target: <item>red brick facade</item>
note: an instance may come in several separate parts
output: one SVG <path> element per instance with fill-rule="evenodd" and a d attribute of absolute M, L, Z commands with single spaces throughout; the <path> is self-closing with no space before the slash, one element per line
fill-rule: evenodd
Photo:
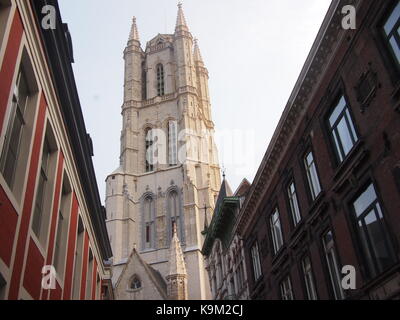
<path fill-rule="evenodd" d="M 245 240 L 251 299 L 282 299 L 289 290 L 285 289 L 285 280 L 290 278 L 291 299 L 309 299 L 303 263 L 307 257 L 311 263 L 311 272 L 317 299 L 338 299 L 331 278 L 330 265 L 326 257 L 327 243 L 322 240 L 327 231 L 332 231 L 338 271 L 347 265 L 354 266 L 356 271 L 356 289 L 344 290 L 342 299 L 383 299 L 400 298 L 400 135 L 400 73 L 399 62 L 390 50 L 382 31 L 383 23 L 399 1 L 348 1 L 357 8 L 357 30 L 342 30 L 340 23 L 340 10 L 347 2 L 334 0 L 320 33 L 265 157 L 257 174 L 238 225 L 238 231 Z M 354 209 L 354 203 L 370 184 L 374 185 L 383 218 L 386 243 L 392 249 L 390 263 L 385 259 L 385 267 L 372 275 L 363 246 L 365 239 L 361 237 Z M 350 152 L 340 162 L 329 124 L 329 119 L 338 98 L 344 95 L 358 138 Z M 311 193 L 304 158 L 312 150 L 322 191 L 314 200 Z M 271 228 L 271 216 L 278 207 L 283 237 L 283 246 L 275 253 Z M 302 221 L 295 226 L 288 191 L 290 182 L 294 182 Z M 251 249 L 256 241 L 259 245 L 262 275 L 258 280 L 254 279 Z M 300 106 L 295 119 L 291 118 L 291 113 Z M 383 255 L 381 246 L 374 253 Z M 283 141 L 278 140 L 285 135 L 291 137 Z"/>

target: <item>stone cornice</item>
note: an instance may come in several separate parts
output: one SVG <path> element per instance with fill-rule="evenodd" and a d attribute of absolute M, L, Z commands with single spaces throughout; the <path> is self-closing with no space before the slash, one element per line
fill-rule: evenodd
<path fill-rule="evenodd" d="M 343 37 L 345 31 L 341 27 L 341 7 L 350 4 L 358 4 L 360 0 L 333 0 L 316 39 L 304 65 L 281 118 L 259 168 L 243 207 L 240 213 L 239 218 L 234 230 L 243 236 L 256 211 L 257 206 L 277 170 L 278 165 L 295 133 L 305 114 L 318 83 L 322 78 L 328 65 Z"/>

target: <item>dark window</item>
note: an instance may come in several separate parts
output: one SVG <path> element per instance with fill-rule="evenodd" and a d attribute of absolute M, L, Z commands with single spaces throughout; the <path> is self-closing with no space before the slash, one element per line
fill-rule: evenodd
<path fill-rule="evenodd" d="M 336 253 L 334 240 L 332 231 L 328 231 L 323 237 L 323 242 L 326 260 L 327 264 L 332 287 L 333 289 L 335 299 L 338 300 L 344 299 L 344 294 L 341 282 L 341 274 L 339 269 L 339 265 Z"/>
<path fill-rule="evenodd" d="M 288 187 L 288 200 L 289 198 L 290 209 L 294 226 L 297 226 L 301 220 L 301 216 L 300 211 L 297 194 L 295 184 L 293 180 L 290 185 Z"/>
<path fill-rule="evenodd" d="M 42 222 L 44 214 L 44 201 L 45 197 L 46 185 L 48 181 L 48 175 L 49 163 L 51 152 L 49 143 L 46 137 L 45 139 L 43 147 L 41 163 L 39 179 L 37 190 L 33 219 L 32 228 L 35 235 L 39 238 L 43 226 Z"/>
<path fill-rule="evenodd" d="M 306 286 L 307 296 L 308 300 L 316 300 L 318 299 L 317 294 L 312 268 L 311 261 L 309 257 L 307 255 L 302 261 L 302 268 L 304 280 Z"/>
<path fill-rule="evenodd" d="M 164 68 L 162 64 L 158 64 L 157 67 L 157 95 L 160 96 L 164 96 L 165 94 L 165 83 Z"/>
<path fill-rule="evenodd" d="M 351 117 L 349 108 L 347 104 L 344 96 L 341 96 L 337 104 L 331 113 L 329 119 L 330 130 L 333 141 L 335 146 L 335 150 L 338 157 L 339 162 L 342 162 L 351 151 L 358 140 L 358 137 Z"/>
<path fill-rule="evenodd" d="M 16 85 L 15 83 L 12 99 L 12 107 L 9 124 L 7 130 L 5 138 L 5 143 L 0 161 L 0 168 L 5 180 L 10 188 L 13 189 L 14 185 L 15 177 L 21 144 L 22 135 L 26 122 L 25 116 L 27 104 L 29 96 L 28 88 L 26 78 L 24 73 L 21 69 L 18 75 Z"/>
<path fill-rule="evenodd" d="M 279 252 L 279 251 L 283 245 L 283 239 L 281 223 L 280 219 L 280 215 L 278 209 L 276 209 L 274 213 L 271 216 L 270 220 L 271 232 L 273 241 L 274 249 L 275 254 Z"/>
<path fill-rule="evenodd" d="M 155 209 L 154 204 L 155 206 L 154 199 L 150 196 L 148 196 L 144 201 L 143 210 L 144 210 L 143 214 L 144 214 L 143 226 L 144 230 L 144 239 L 143 237 L 144 242 L 143 247 L 144 245 L 144 249 L 149 249 L 153 248 L 155 239 L 155 223 L 154 219 Z"/>
<path fill-rule="evenodd" d="M 260 278 L 262 274 L 261 267 L 259 252 L 258 243 L 256 242 L 251 249 L 252 265 L 253 265 L 254 279 L 256 281 Z"/>
<path fill-rule="evenodd" d="M 281 290 L 281 296 L 282 300 L 294 300 L 294 296 L 292 288 L 290 277 L 287 277 L 281 284 L 280 286 Z"/>
<path fill-rule="evenodd" d="M 142 286 L 140 278 L 136 275 L 134 275 L 132 280 L 131 282 L 131 286 L 130 286 L 132 290 L 137 290 L 141 288 Z"/>
<path fill-rule="evenodd" d="M 397 64 L 400 68 L 400 0 L 394 8 L 390 13 L 388 17 L 385 21 L 383 27 L 383 31 L 386 37 L 387 44 L 390 49 Z"/>
<path fill-rule="evenodd" d="M 150 172 L 154 171 L 154 163 L 153 158 L 154 160 L 153 154 L 154 150 L 153 149 L 154 140 L 153 131 L 152 129 L 147 129 L 145 133 L 146 137 L 146 152 L 145 156 L 146 168 L 146 172 Z"/>
<path fill-rule="evenodd" d="M 5 300 L 5 294 L 7 283 L 1 274 L 0 275 L 0 300 Z"/>
<path fill-rule="evenodd" d="M 315 200 L 321 192 L 322 191 L 318 175 L 316 164 L 314 158 L 313 152 L 309 152 L 306 156 L 304 160 L 305 167 L 306 171 L 311 195 L 313 200 Z"/>
<path fill-rule="evenodd" d="M 364 192 L 353 202 L 353 206 L 357 227 L 357 232 L 362 249 L 364 258 L 367 264 L 369 276 L 374 277 L 378 275 L 393 265 L 395 261 L 393 253 L 393 248 L 388 236 L 388 231 L 384 219 L 381 207 L 373 184 L 370 184 Z"/>

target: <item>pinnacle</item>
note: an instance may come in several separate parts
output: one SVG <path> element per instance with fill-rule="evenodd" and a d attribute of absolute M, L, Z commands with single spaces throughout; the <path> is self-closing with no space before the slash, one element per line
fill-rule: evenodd
<path fill-rule="evenodd" d="M 195 62 L 199 62 L 203 63 L 203 60 L 201 54 L 200 49 L 198 45 L 198 40 L 196 39 L 194 39 L 194 60 Z"/>
<path fill-rule="evenodd" d="M 178 4 L 178 13 L 176 25 L 176 30 L 183 29 L 186 31 L 188 31 L 188 28 L 184 14 L 182 6 L 183 6 L 181 2 L 179 3 Z"/>
<path fill-rule="evenodd" d="M 187 275 L 185 263 L 181 246 L 180 242 L 178 238 L 177 233 L 176 224 L 174 224 L 173 236 L 171 241 L 170 254 L 170 265 L 169 274 L 170 276 L 177 275 Z"/>
<path fill-rule="evenodd" d="M 132 22 L 131 33 L 130 31 L 129 41 L 140 41 L 139 36 L 138 29 L 136 23 L 136 17 L 133 17 Z"/>

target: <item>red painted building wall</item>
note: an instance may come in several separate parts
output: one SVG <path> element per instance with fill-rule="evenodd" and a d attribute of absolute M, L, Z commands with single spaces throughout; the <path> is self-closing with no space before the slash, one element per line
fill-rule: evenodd
<path fill-rule="evenodd" d="M 4 186 L 0 182 L 0 273 L 7 283 L 6 288 L 6 298 L 14 300 L 21 299 L 55 299 L 71 299 L 73 277 L 77 272 L 81 283 L 81 298 L 84 299 L 89 255 L 89 243 L 92 250 L 98 247 L 95 239 L 85 230 L 82 271 L 74 270 L 74 265 L 78 217 L 83 214 L 78 201 L 79 195 L 72 185 L 72 202 L 69 219 L 64 278 L 57 282 L 54 290 L 42 290 L 42 268 L 53 263 L 58 224 L 63 178 L 67 163 L 64 150 L 60 148 L 56 155 L 56 166 L 52 197 L 52 207 L 50 211 L 50 216 L 48 238 L 44 248 L 39 248 L 32 234 L 31 225 L 40 170 L 41 156 L 45 133 L 49 125 L 54 126 L 55 122 L 50 121 L 47 116 L 50 109 L 58 106 L 48 105 L 47 91 L 42 88 L 46 87 L 41 83 L 39 87 L 38 97 L 39 101 L 34 123 L 26 174 L 26 185 L 23 191 L 20 208 L 14 205 L 15 201 L 10 199 Z M 30 39 L 26 34 L 27 28 L 32 29 L 38 28 L 36 24 L 31 24 L 22 19 L 21 10 L 27 10 L 17 6 L 15 1 L 12 1 L 12 9 L 8 20 L 11 25 L 9 31 L 5 35 L 0 47 L 5 49 L 3 58 L 0 62 L 0 134 L 8 125 L 6 116 L 11 107 L 10 101 L 13 93 L 15 75 L 20 66 L 20 58 L 21 47 L 25 45 L 30 59 L 32 53 L 28 47 Z M 97 271 L 100 266 L 95 258 L 93 270 L 88 276 L 93 277 L 93 290 L 92 299 L 96 298 L 96 282 L 98 277 L 103 280 L 103 276 Z M 69 143 L 67 134 L 64 132 L 67 143 Z M 52 88 L 52 82 L 45 85 Z M 56 141 L 57 145 L 61 146 L 61 141 Z M 29 0 L 23 6 L 29 6 Z M 69 167 L 74 167 L 70 162 Z"/>

